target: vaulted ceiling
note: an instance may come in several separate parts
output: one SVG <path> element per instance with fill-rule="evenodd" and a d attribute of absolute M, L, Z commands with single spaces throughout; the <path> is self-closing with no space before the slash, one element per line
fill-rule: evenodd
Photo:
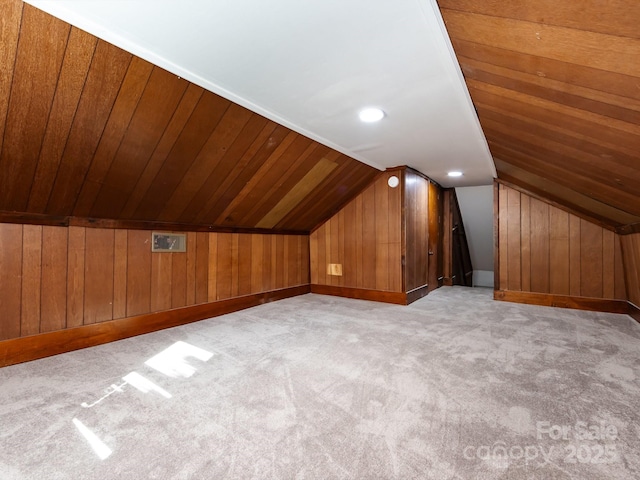
<path fill-rule="evenodd" d="M 18 0 L 2 1 L 0 61 L 0 211 L 123 220 L 154 221 L 203 225 L 309 231 L 364 187 L 378 171 L 193 84 Z"/>
<path fill-rule="evenodd" d="M 353 156 L 319 142 L 252 111 L 20 1 L 2 0 L 0 59 L 0 211 L 103 219 L 177 222 L 192 225 L 309 231 L 364 187 L 378 171 L 354 158 L 380 149 L 375 133 L 366 144 L 355 142 Z M 437 1 L 500 178 L 622 232 L 640 221 L 640 69 L 640 4 L 634 0 L 509 1 L 443 0 Z M 407 150 L 446 159 L 438 168 L 440 173 L 459 158 L 487 155 L 476 135 L 465 139 L 440 135 L 442 141 L 431 150 L 421 147 Z M 400 142 L 421 146 L 420 129 L 410 128 Z M 445 105 L 419 101 L 406 112 L 425 110 L 430 105 L 442 117 Z M 284 56 L 282 67 L 293 73 L 301 61 Z M 389 164 L 404 164 L 403 156 L 385 155 Z M 405 98 L 411 90 L 400 84 L 393 88 Z M 480 184 L 492 177 L 483 163 Z M 422 10 L 431 2 L 419 0 Z M 87 2 L 65 2 L 70 5 L 83 5 Z"/>
<path fill-rule="evenodd" d="M 596 0 L 517 0 L 505 2 L 481 0 L 439 0 L 442 14 L 496 164 L 499 177 L 562 204 L 612 227 L 619 227 L 640 222 L 640 68 L 640 3 L 635 0 L 600 1 Z"/>

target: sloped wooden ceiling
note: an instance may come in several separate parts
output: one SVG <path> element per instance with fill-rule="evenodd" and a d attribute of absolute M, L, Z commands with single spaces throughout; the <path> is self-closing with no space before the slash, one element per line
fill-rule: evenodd
<path fill-rule="evenodd" d="M 516 0 L 504 2 L 492 0 L 438 0 L 445 22 L 498 170 L 500 178 L 556 201 L 612 227 L 619 227 L 640 222 L 640 3 L 636 0 Z"/>
<path fill-rule="evenodd" d="M 174 222 L 189 224 L 308 231 L 332 214 L 379 173 L 374 169 L 268 120 L 19 1 L 0 0 L 0 211 L 105 219 Z"/>

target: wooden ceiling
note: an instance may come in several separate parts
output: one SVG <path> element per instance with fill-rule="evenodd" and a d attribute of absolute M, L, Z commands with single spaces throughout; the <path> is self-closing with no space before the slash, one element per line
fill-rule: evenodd
<path fill-rule="evenodd" d="M 442 14 L 496 164 L 499 178 L 546 197 L 611 227 L 620 227 L 640 222 L 640 3 L 636 0 L 516 0 L 505 2 L 493 0 L 438 0 Z"/>
<path fill-rule="evenodd" d="M 0 35 L 0 211 L 123 221 L 157 221 L 199 226 L 272 229 L 307 232 L 327 218 L 372 180 L 378 171 L 251 112 L 17 0 L 2 0 Z M 614 229 L 640 223 L 640 5 L 636 0 L 529 1 L 439 0 L 440 7 L 501 179 L 545 197 Z"/>
<path fill-rule="evenodd" d="M 307 232 L 327 218 L 372 180 L 378 171 L 266 119 L 17 0 L 2 0 L 0 31 L 0 211 L 101 219 L 174 222 L 182 224 L 271 229 Z"/>

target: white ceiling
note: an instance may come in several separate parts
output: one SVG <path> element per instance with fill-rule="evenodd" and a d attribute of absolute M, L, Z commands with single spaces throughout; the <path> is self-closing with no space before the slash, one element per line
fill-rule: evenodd
<path fill-rule="evenodd" d="M 489 184 L 495 175 L 495 168 L 447 34 L 435 0 L 270 0 L 216 0 L 26 0 L 31 4 L 182 77 L 378 169 L 405 164 L 414 167 L 446 187 Z M 387 116 L 377 124 L 360 123 L 357 113 L 364 106 L 379 106 Z M 463 170 L 464 176 L 451 180 L 445 173 L 452 169 Z"/>

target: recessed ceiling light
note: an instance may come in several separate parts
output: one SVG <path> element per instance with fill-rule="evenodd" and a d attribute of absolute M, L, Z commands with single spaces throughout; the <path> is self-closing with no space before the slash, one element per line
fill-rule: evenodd
<path fill-rule="evenodd" d="M 372 108 L 365 108 L 359 112 L 359 117 L 361 121 L 369 123 L 374 122 L 380 121 L 385 115 L 384 111 L 378 108 Z"/>
<path fill-rule="evenodd" d="M 450 177 L 458 177 L 462 176 L 462 172 L 460 171 L 451 171 L 446 174 Z"/>

